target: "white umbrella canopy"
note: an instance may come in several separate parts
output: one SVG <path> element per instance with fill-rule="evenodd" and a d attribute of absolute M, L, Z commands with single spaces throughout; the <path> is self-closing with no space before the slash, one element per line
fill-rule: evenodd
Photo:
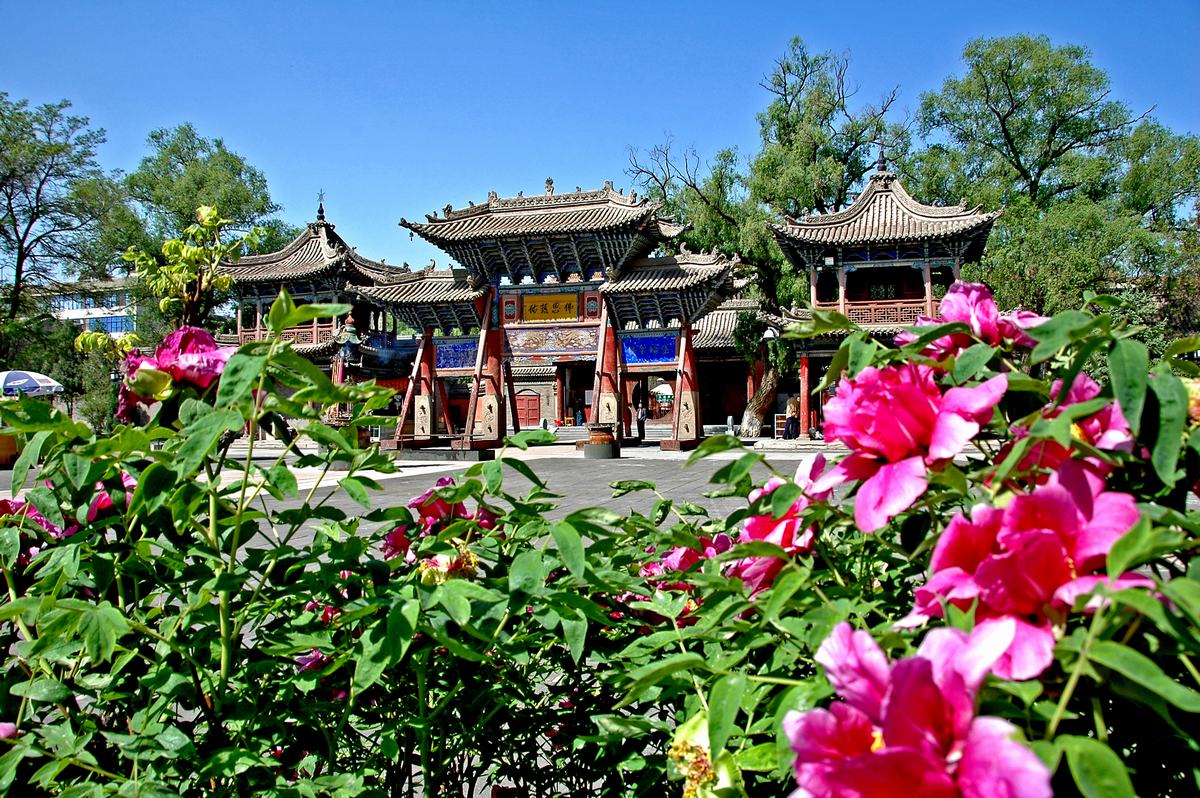
<path fill-rule="evenodd" d="M 62 393 L 64 389 L 61 383 L 45 375 L 36 372 L 21 370 L 0 371 L 0 394 L 7 396 L 25 395 L 30 396 L 42 396 Z"/>
<path fill-rule="evenodd" d="M 657 396 L 667 397 L 668 398 L 673 397 L 674 391 L 672 386 L 667 383 L 663 383 L 651 389 L 651 393 Z"/>

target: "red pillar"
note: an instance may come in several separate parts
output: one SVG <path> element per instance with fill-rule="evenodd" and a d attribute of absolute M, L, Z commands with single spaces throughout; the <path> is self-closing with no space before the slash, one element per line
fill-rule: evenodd
<path fill-rule="evenodd" d="M 801 356 L 799 375 L 800 381 L 800 425 L 799 432 L 802 438 L 808 435 L 811 421 L 810 416 L 810 392 L 809 359 L 806 354 Z"/>
<path fill-rule="evenodd" d="M 672 438 L 661 442 L 660 449 L 678 451 L 694 448 L 702 438 L 702 419 L 696 375 L 696 366 L 690 325 L 684 323 L 681 328 L 678 342 L 679 352 L 673 411 Z"/>
<path fill-rule="evenodd" d="M 613 425 L 614 435 L 618 440 L 623 439 L 623 424 L 622 395 L 620 383 L 621 368 L 619 347 L 616 332 L 607 322 L 605 313 L 599 332 L 600 340 L 598 346 L 597 370 L 591 417 L 593 423 Z"/>

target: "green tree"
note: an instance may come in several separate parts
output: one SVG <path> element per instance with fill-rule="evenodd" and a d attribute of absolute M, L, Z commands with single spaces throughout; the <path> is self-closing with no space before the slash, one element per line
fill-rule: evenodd
<path fill-rule="evenodd" d="M 1196 249 L 1187 245 L 1196 236 L 1195 204 L 1200 195 L 1200 138 L 1177 134 L 1145 115 L 1134 116 L 1124 104 L 1111 98 L 1108 74 L 1091 63 L 1086 47 L 1053 45 L 1046 37 L 1016 36 L 972 41 L 964 48 L 964 73 L 946 79 L 940 91 L 924 95 L 919 116 L 920 130 L 931 142 L 902 165 L 919 194 L 951 203 L 961 197 L 990 208 L 1006 206 L 981 265 L 964 270 L 965 278 L 988 281 L 1002 307 L 1022 306 L 1045 314 L 1080 305 L 1087 290 L 1152 297 L 1159 322 L 1179 332 L 1195 331 L 1200 316 L 1200 300 L 1196 300 Z"/>
<path fill-rule="evenodd" d="M 100 224 L 122 201 L 122 191 L 114 176 L 105 172 L 96 161 L 97 148 L 106 140 L 104 130 L 90 128 L 88 118 L 69 115 L 70 103 L 65 100 L 31 108 L 27 100 L 11 100 L 7 94 L 0 91 L 0 252 L 8 320 L 14 319 L 27 308 L 23 305 L 27 287 L 50 283 L 63 274 L 77 274 L 85 270 L 90 244 Z"/>
<path fill-rule="evenodd" d="M 631 152 L 629 174 L 671 213 L 693 224 L 684 239 L 689 247 L 741 255 L 749 289 L 770 313 L 802 303 L 807 297 L 807 276 L 795 274 L 772 239 L 769 225 L 808 211 L 833 212 L 846 206 L 871 168 L 878 145 L 886 146 L 896 158 L 908 152 L 908 136 L 900 126 L 886 122 L 899 90 L 887 91 L 876 103 L 853 104 L 853 85 L 848 81 L 849 57 L 828 52 L 812 54 L 798 37 L 760 84 L 772 97 L 759 119 L 762 150 L 743 164 L 734 150 L 723 150 L 708 164 L 693 150 L 678 151 L 670 141 L 645 153 Z M 763 419 L 773 403 L 780 373 L 795 367 L 792 346 L 763 340 L 764 326 L 751 314 L 744 314 L 734 338 L 746 359 L 765 357 L 768 366 L 760 388 L 748 403 L 742 419 L 743 435 L 759 435 Z"/>
<path fill-rule="evenodd" d="M 978 182 L 1002 185 L 1006 203 L 1020 192 L 1039 208 L 1081 190 L 1101 191 L 1112 172 L 1112 157 L 1137 121 L 1125 104 L 1111 99 L 1108 75 L 1090 62 L 1088 49 L 1073 45 L 1055 47 L 1046 36 L 1022 36 L 977 39 L 967 44 L 963 53 L 965 68 L 963 76 L 947 78 L 940 91 L 923 95 L 918 118 L 922 135 L 936 134 L 956 150 L 953 157 L 960 160 L 962 170 Z"/>

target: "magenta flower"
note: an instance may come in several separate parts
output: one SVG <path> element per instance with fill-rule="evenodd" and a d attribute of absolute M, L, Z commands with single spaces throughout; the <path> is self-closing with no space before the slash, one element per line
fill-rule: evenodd
<path fill-rule="evenodd" d="M 18 732 L 18 728 L 16 724 L 9 722 L 0 722 L 0 739 L 10 739 L 16 736 Z"/>
<path fill-rule="evenodd" d="M 788 713 L 783 724 L 795 753 L 794 770 L 800 795 L 813 798 L 880 798 L 897 795 L 897 789 L 921 798 L 995 798 L 1050 798 L 1050 772 L 1035 754 L 1015 739 L 1017 730 L 1005 720 L 975 715 L 976 693 L 985 675 L 1012 635 L 1011 624 L 973 632 L 970 636 L 952 628 L 931 631 L 915 656 L 889 665 L 885 656 L 866 632 L 854 632 L 844 623 L 838 625 L 816 654 L 842 700 L 825 709 Z"/>
<path fill-rule="evenodd" d="M 113 498 L 105 488 L 101 482 L 97 482 L 95 488 L 99 492 L 88 507 L 87 520 L 90 524 L 102 515 L 114 508 Z M 120 476 L 127 496 L 137 488 L 137 480 L 122 470 Z"/>
<path fill-rule="evenodd" d="M 295 661 L 298 672 L 302 672 L 321 668 L 331 662 L 331 658 L 326 655 L 318 649 L 314 648 L 307 654 L 296 658 Z"/>
<path fill-rule="evenodd" d="M 167 336 L 157 348 L 152 358 L 132 353 L 126 359 L 126 379 L 119 390 L 117 417 L 124 420 L 131 420 L 134 405 L 139 402 L 148 404 L 169 398 L 176 384 L 188 384 L 205 391 L 220 375 L 237 347 L 218 347 L 212 335 L 205 330 L 194 327 L 182 327 Z"/>
<path fill-rule="evenodd" d="M 968 516 L 957 514 L 939 538 L 931 558 L 931 576 L 927 583 L 915 591 L 915 608 L 900 625 L 913 625 L 943 614 L 943 602 L 965 609 L 976 603 L 976 619 L 984 625 L 994 618 L 1011 617 L 1017 624 L 1011 652 L 994 669 L 1001 678 L 1024 679 L 1036 677 L 1051 664 L 1055 639 L 1052 625 L 1070 610 L 1077 599 L 1089 593 L 1101 582 L 1114 589 L 1147 585 L 1148 579 L 1129 574 L 1110 582 L 1094 573 L 1103 569 L 1112 544 L 1140 518 L 1132 495 L 1100 490 L 1088 479 L 1084 465 L 1072 460 L 1047 484 L 1030 493 L 1017 496 L 1003 510 L 978 504 Z"/>
<path fill-rule="evenodd" d="M 815 540 L 815 530 L 803 520 L 803 512 L 814 504 L 828 499 L 830 489 L 818 491 L 812 486 L 825 470 L 825 458 L 819 454 L 801 461 L 793 482 L 804 491 L 782 517 L 775 519 L 771 513 L 749 517 L 744 521 L 738 542 L 762 541 L 775 544 L 791 554 L 803 554 L 811 551 Z M 740 578 L 754 596 L 771 585 L 786 563 L 783 559 L 775 557 L 748 557 L 732 563 L 727 574 Z M 772 477 L 762 487 L 751 492 L 749 499 L 752 503 L 772 493 L 787 482 L 782 478 Z"/>
<path fill-rule="evenodd" d="M 927 489 L 927 471 L 955 457 L 992 417 L 993 410 L 1007 389 L 1007 378 L 1001 374 L 975 387 L 953 387 L 943 394 L 935 381 L 932 367 L 910 363 L 881 369 L 868 366 L 854 379 L 842 378 L 836 396 L 826 404 L 825 438 L 844 442 L 852 452 L 813 484 L 816 491 L 824 491 L 848 480 L 863 480 L 855 504 L 855 519 L 862 532 L 874 532 L 912 505 Z"/>
<path fill-rule="evenodd" d="M 947 291 L 939 306 L 940 318 L 919 317 L 915 326 L 931 326 L 948 322 L 962 322 L 970 328 L 970 334 L 956 333 L 941 337 L 928 344 L 921 354 L 940 360 L 956 355 L 978 341 L 997 347 L 1006 341 L 1018 346 L 1032 347 L 1035 343 L 1025 331 L 1046 322 L 1047 318 L 1020 309 L 1001 315 L 987 285 L 961 282 L 955 282 Z M 917 334 L 913 332 L 903 332 L 896 336 L 896 344 L 903 345 L 916 340 Z"/>
<path fill-rule="evenodd" d="M 407 526 L 402 525 L 395 528 L 385 536 L 382 542 L 383 556 L 388 560 L 404 556 L 405 561 L 410 564 L 415 561 L 416 555 L 411 549 L 411 542 L 406 534 Z"/>
<path fill-rule="evenodd" d="M 454 484 L 453 477 L 446 476 L 438 479 L 433 487 L 408 502 L 407 506 L 417 511 L 418 516 L 423 528 L 422 535 L 428 534 L 437 526 L 443 522 L 461 518 L 469 517 L 462 502 L 451 503 L 435 495 L 437 489 Z"/>

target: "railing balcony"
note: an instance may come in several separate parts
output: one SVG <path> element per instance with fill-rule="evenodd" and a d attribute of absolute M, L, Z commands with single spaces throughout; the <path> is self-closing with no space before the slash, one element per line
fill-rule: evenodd
<path fill-rule="evenodd" d="M 915 323 L 918 317 L 926 314 L 926 305 L 924 300 L 873 300 L 856 302 L 846 301 L 846 316 L 855 324 L 866 326 L 906 326 Z M 818 302 L 815 307 L 820 310 L 839 311 L 839 304 L 835 302 Z"/>
<path fill-rule="evenodd" d="M 309 323 L 284 329 L 280 337 L 284 340 L 298 345 L 319 343 L 327 340 L 335 334 L 337 324 L 334 320 L 321 322 Z M 241 343 L 269 339 L 270 331 L 265 328 L 243 328 L 238 336 Z"/>

